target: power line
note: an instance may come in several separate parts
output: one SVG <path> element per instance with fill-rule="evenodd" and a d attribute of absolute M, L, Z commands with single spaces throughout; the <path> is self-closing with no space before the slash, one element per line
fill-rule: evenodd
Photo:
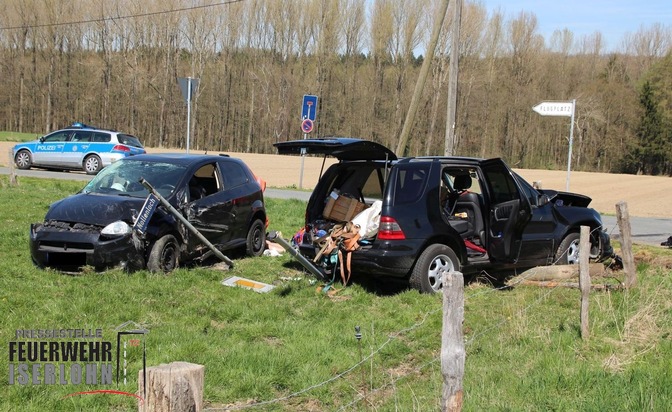
<path fill-rule="evenodd" d="M 31 29 L 49 27 L 55 27 L 69 25 L 77 25 L 91 23 L 98 23 L 110 21 L 123 20 L 135 18 L 182 12 L 214 7 L 223 6 L 242 2 L 245 0 L 230 0 L 222 2 L 205 5 L 192 6 L 176 9 L 130 15 L 114 17 L 106 17 L 94 19 L 67 22 L 39 24 L 35 25 L 28 25 L 5 27 L 0 27 L 0 31 L 5 30 L 27 29 Z"/>

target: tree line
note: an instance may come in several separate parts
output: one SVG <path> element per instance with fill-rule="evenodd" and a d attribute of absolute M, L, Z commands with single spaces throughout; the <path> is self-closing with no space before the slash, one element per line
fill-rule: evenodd
<path fill-rule="evenodd" d="M 319 97 L 315 127 L 309 137 L 350 136 L 373 140 L 395 149 L 423 59 L 422 48 L 426 43 L 440 0 L 233 0 L 212 4 L 191 0 L 137 2 L 129 0 L 9 0 L 0 5 L 0 129 L 41 135 L 77 121 L 136 134 L 147 147 L 184 147 L 186 143 L 187 109 L 176 79 L 187 76 L 200 79 L 191 107 L 191 149 L 219 151 L 274 153 L 274 142 L 304 138 L 300 125 L 302 95 L 311 93 Z M 624 36 L 618 52 L 607 52 L 600 32 L 578 38 L 568 29 L 556 31 L 548 40 L 539 34 L 536 15 L 524 11 L 510 18 L 500 11 L 488 13 L 480 3 L 464 4 L 459 45 L 460 58 L 455 155 L 504 158 L 515 167 L 562 169 L 568 160 L 569 118 L 539 116 L 530 109 L 543 100 L 577 101 L 572 165 L 575 170 L 672 175 L 672 31 L 659 23 Z M 406 150 L 408 155 L 442 155 L 445 142 L 451 18 L 446 19 Z"/>

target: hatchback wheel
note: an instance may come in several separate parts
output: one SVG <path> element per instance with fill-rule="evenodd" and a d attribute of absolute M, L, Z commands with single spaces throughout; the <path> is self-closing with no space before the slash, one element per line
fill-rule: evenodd
<path fill-rule="evenodd" d="M 99 156 L 95 155 L 89 155 L 84 159 L 83 166 L 84 170 L 86 174 L 93 175 L 98 173 L 102 168 L 102 162 Z"/>
<path fill-rule="evenodd" d="M 29 151 L 25 150 L 21 150 L 16 154 L 15 159 L 15 163 L 19 169 L 30 169 L 30 168 L 32 164 L 32 157 Z"/>
<path fill-rule="evenodd" d="M 555 264 L 579 264 L 580 233 L 569 233 L 562 241 L 559 246 L 556 252 L 555 259 Z"/>
<path fill-rule="evenodd" d="M 413 269 L 410 279 L 410 286 L 416 289 L 423 293 L 434 293 L 440 291 L 442 288 L 444 272 L 459 271 L 460 267 L 459 261 L 454 251 L 448 246 L 441 244 L 433 244 L 426 248 L 419 257 Z"/>
<path fill-rule="evenodd" d="M 171 235 L 165 235 L 156 241 L 152 246 L 147 263 L 147 269 L 152 272 L 160 272 L 167 273 L 172 271 L 178 266 L 179 246 L 175 237 Z"/>
<path fill-rule="evenodd" d="M 251 225 L 248 232 L 247 236 L 246 245 L 246 253 L 248 256 L 255 257 L 262 255 L 266 246 L 266 236 L 265 232 L 264 223 L 259 219 L 255 219 Z"/>

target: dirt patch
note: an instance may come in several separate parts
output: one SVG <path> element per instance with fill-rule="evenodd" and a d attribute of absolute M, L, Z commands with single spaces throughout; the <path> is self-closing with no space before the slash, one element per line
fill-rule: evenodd
<path fill-rule="evenodd" d="M 656 267 L 667 269 L 672 269 L 672 254 L 668 254 L 654 253 L 649 250 L 639 250 L 633 256 L 635 263 L 642 263 L 647 264 L 651 266 Z"/>
<path fill-rule="evenodd" d="M 569 177 L 571 191 L 587 195 L 593 199 L 591 206 L 603 214 L 615 214 L 615 205 L 622 201 L 626 202 L 630 216 L 672 218 L 672 177 L 643 176 L 581 172 L 573 171 Z M 256 174 L 266 180 L 268 187 L 312 189 L 318 180 L 321 172 L 335 161 L 327 160 L 324 164 L 322 158 L 305 157 L 303 161 L 303 175 L 301 175 L 302 161 L 300 156 L 284 156 L 267 154 L 225 152 L 233 157 L 237 157 L 245 161 Z M 567 171 L 538 170 L 534 169 L 515 169 L 518 173 L 531 183 L 539 182 L 543 188 L 550 189 L 565 190 L 567 182 Z M 0 142 L 0 151 L 8 154 L 14 144 L 10 142 Z M 170 152 L 180 152 L 180 150 L 172 149 L 148 148 L 149 153 Z M 7 166 L 11 155 L 0 156 L 0 164 Z M 205 153 L 202 151 L 190 150 L 191 153 Z M 214 154 L 220 152 L 208 152 Z"/>

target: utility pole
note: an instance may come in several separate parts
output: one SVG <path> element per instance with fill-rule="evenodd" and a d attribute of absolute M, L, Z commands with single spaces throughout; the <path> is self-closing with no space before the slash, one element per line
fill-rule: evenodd
<path fill-rule="evenodd" d="M 425 55 L 426 53 L 420 72 L 404 123 L 396 151 L 397 156 L 405 156 L 411 127 L 418 109 L 419 103 L 429 70 L 431 64 L 434 57 L 436 45 L 437 45 L 440 33 L 447 11 L 450 0 L 443 0 L 435 21 L 430 40 Z"/>
<path fill-rule="evenodd" d="M 453 156 L 456 144 L 456 117 L 457 105 L 458 83 L 459 59 L 459 44 L 460 36 L 461 14 L 463 0 L 456 0 L 452 26 L 450 62 L 449 69 L 449 79 L 448 92 L 446 130 L 444 152 L 445 156 Z"/>

